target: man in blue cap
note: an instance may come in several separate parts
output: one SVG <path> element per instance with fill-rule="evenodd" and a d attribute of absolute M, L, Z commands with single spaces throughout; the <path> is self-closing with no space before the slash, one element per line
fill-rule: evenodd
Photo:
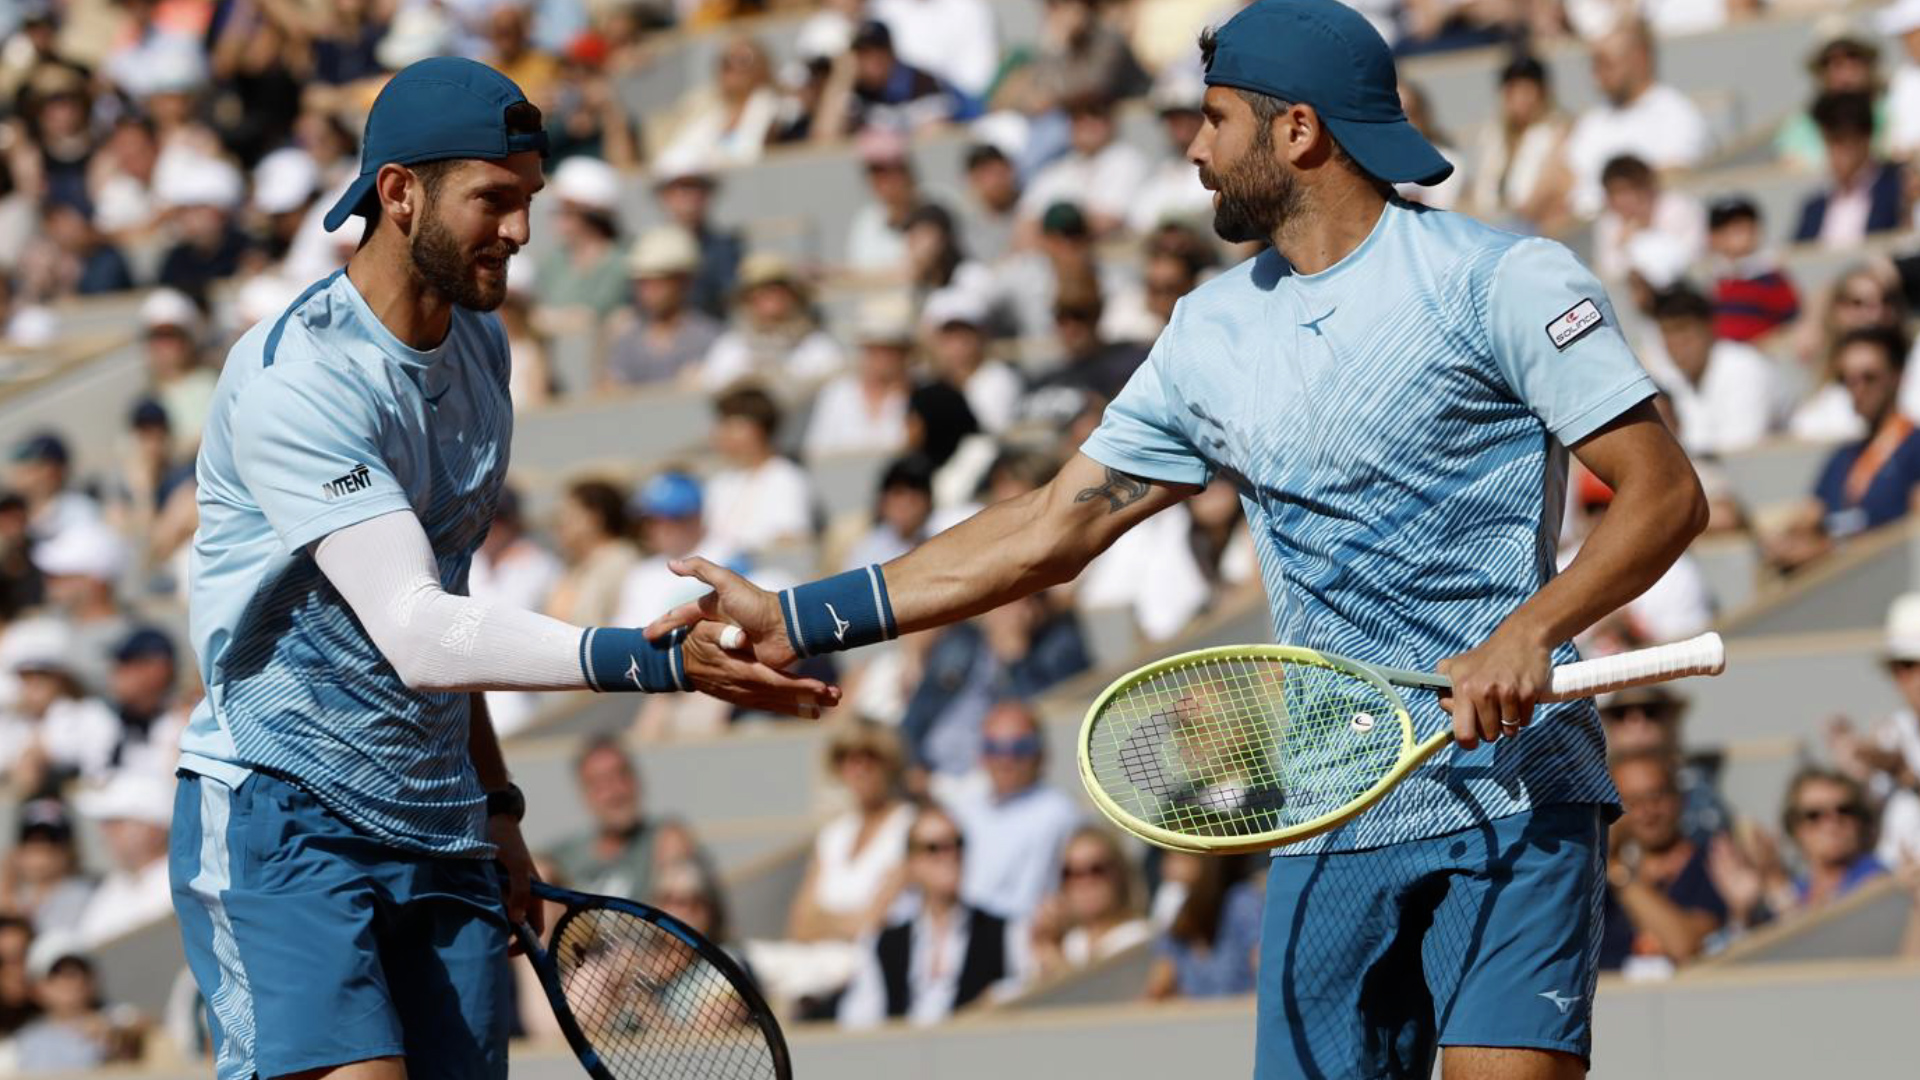
<path fill-rule="evenodd" d="M 1208 74 L 1202 128 L 1188 152 L 1213 195 L 1219 234 L 1272 247 L 1192 291 L 1080 452 L 1046 488 L 988 509 L 897 560 L 773 595 L 699 559 L 681 565 L 717 591 L 648 628 L 659 633 L 708 617 L 739 625 L 768 664 L 868 643 L 962 618 L 1072 577 L 1125 530 L 1223 474 L 1238 486 L 1259 553 L 1276 639 L 1394 666 L 1446 671 L 1455 691 L 1408 700 L 1420 736 L 1451 726 L 1458 741 L 1345 827 L 1278 852 L 1269 870 L 1261 947 L 1257 1077 L 1428 1077 L 1442 1045 L 1448 1077 L 1559 1078 L 1585 1074 L 1609 821 L 1618 810 L 1591 701 L 1535 706 L 1554 665 L 1575 659 L 1571 638 L 1654 583 L 1704 525 L 1705 502 L 1689 462 L 1652 407 L 1653 386 L 1630 351 L 1600 284 L 1565 248 L 1394 199 L 1391 184 L 1442 180 L 1450 167 L 1402 115 L 1390 50 L 1360 15 L 1332 0 L 1257 0 L 1200 43 Z M 1558 577 L 1554 564 L 1569 450 L 1616 492 L 1609 513 Z"/>
<path fill-rule="evenodd" d="M 650 643 L 635 628 L 574 626 L 466 596 L 469 562 L 492 520 L 506 470 L 511 426 L 506 335 L 494 311 L 506 296 L 506 263 L 525 243 L 547 146 L 540 113 L 508 78 L 471 60 L 436 57 L 401 70 L 380 93 L 366 123 L 361 174 L 325 219 L 330 229 L 357 213 L 369 226 L 348 266 L 309 287 L 285 312 L 252 328 L 234 345 L 219 381 L 199 460 L 199 525 L 192 554 L 191 631 L 207 693 L 184 734 L 171 847 L 173 892 L 189 962 L 209 1005 L 219 1080 L 292 1076 L 368 1080 L 504 1078 L 513 988 L 506 963 L 510 920 L 539 920 L 527 891 L 531 864 L 518 824 L 525 802 L 510 781 L 479 690 L 657 691 L 703 688 L 754 698 L 764 710 L 802 712 L 802 695 L 835 696 L 818 682 L 786 678 L 715 646 L 716 630 Z"/>

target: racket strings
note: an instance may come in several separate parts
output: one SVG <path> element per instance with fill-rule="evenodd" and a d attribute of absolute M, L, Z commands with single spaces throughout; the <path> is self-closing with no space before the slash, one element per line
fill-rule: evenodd
<path fill-rule="evenodd" d="M 1386 775 L 1401 758 L 1403 744 L 1399 705 L 1373 684 L 1339 668 L 1303 661 L 1266 657 L 1201 659 L 1154 674 L 1114 695 L 1092 722 L 1087 742 L 1094 781 L 1126 813 L 1146 824 L 1185 835 L 1222 838 L 1256 836 L 1305 823 L 1352 802 Z"/>
<path fill-rule="evenodd" d="M 755 1011 L 724 972 L 688 943 L 661 926 L 631 913 L 605 909 L 584 909 L 565 922 L 549 947 L 565 996 L 576 1021 L 614 1080 L 775 1080 L 778 1074 L 773 1051 L 755 1020 Z"/>

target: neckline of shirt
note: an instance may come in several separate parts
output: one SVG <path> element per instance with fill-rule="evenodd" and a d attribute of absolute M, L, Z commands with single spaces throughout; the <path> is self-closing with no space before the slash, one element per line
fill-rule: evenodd
<path fill-rule="evenodd" d="M 376 314 L 347 273 L 343 271 L 339 275 L 338 282 L 350 300 L 356 315 L 369 330 L 376 344 L 396 360 L 406 366 L 422 368 L 431 366 L 444 356 L 453 337 L 453 323 L 458 317 L 460 309 L 455 306 L 445 335 L 439 344 L 427 350 L 413 348 L 397 337 Z"/>
<path fill-rule="evenodd" d="M 1387 201 L 1372 228 L 1362 242 L 1335 263 L 1316 273 L 1304 273 L 1288 264 L 1291 277 L 1302 284 L 1317 285 L 1333 280 L 1360 262 L 1378 242 L 1389 226 L 1389 221 L 1404 212 L 1399 200 L 1395 198 Z"/>

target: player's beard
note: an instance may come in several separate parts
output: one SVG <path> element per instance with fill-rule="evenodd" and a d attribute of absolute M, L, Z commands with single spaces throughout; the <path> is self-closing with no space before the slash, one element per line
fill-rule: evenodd
<path fill-rule="evenodd" d="M 476 252 L 466 252 L 430 206 L 410 240 L 409 247 L 414 274 L 419 281 L 456 305 L 478 311 L 492 311 L 500 307 L 506 297 L 505 260 L 513 255 L 517 246 L 502 242 Z M 502 260 L 502 272 L 489 284 L 476 274 L 476 258 L 494 257 Z"/>
<path fill-rule="evenodd" d="M 1263 130 L 1239 162 L 1222 172 L 1201 167 L 1200 178 L 1205 185 L 1220 194 L 1213 225 L 1216 234 L 1230 243 L 1269 242 L 1282 223 L 1299 212 L 1302 192 L 1296 179 L 1274 159 L 1271 134 Z"/>

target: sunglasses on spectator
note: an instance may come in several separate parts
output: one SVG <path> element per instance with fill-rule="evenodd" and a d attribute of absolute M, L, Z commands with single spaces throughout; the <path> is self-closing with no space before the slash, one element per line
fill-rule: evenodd
<path fill-rule="evenodd" d="M 1794 812 L 1794 817 L 1797 823 L 1802 824 L 1821 821 L 1830 818 L 1848 817 L 1858 821 L 1864 820 L 1864 809 L 1858 805 L 1849 803 L 1829 806 L 1813 806 L 1797 808 Z"/>
<path fill-rule="evenodd" d="M 1654 704 L 1637 704 L 1610 706 L 1601 710 L 1602 719 L 1609 722 L 1619 722 L 1630 716 L 1637 714 L 1652 722 L 1663 723 L 1672 720 L 1678 712 L 1674 705 L 1662 703 Z"/>
<path fill-rule="evenodd" d="M 1079 865 L 1069 864 L 1062 865 L 1061 876 L 1063 881 L 1071 881 L 1078 878 L 1093 877 L 1107 877 L 1112 868 L 1111 864 L 1103 860 Z"/>
<path fill-rule="evenodd" d="M 1031 735 L 1010 739 L 983 739 L 982 751 L 985 756 L 1006 757 L 1027 757 L 1036 756 L 1041 750 L 1041 741 L 1038 736 Z"/>
<path fill-rule="evenodd" d="M 914 854 L 927 855 L 936 855 L 957 854 L 963 849 L 963 840 L 957 836 L 931 840 L 917 840 L 912 843 L 911 849 Z"/>

